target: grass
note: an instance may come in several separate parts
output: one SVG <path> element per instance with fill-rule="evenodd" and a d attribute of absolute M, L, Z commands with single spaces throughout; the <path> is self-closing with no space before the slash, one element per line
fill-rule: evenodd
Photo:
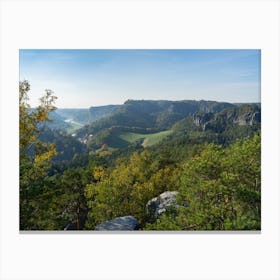
<path fill-rule="evenodd" d="M 125 132 L 121 132 L 117 135 L 115 136 L 126 142 L 130 143 L 134 143 L 137 141 L 143 140 L 142 145 L 144 147 L 152 146 L 153 145 L 159 142 L 165 137 L 171 134 L 173 132 L 170 130 L 166 130 L 168 131 L 157 132 L 159 133 L 145 134 L 139 133 Z"/>
<path fill-rule="evenodd" d="M 156 133 L 146 135 L 146 137 L 143 142 L 142 145 L 144 147 L 152 146 L 153 145 L 159 142 L 164 138 L 172 133 L 171 129 L 166 131 L 164 131 Z"/>
<path fill-rule="evenodd" d="M 117 137 L 118 137 L 123 140 L 130 143 L 133 143 L 140 139 L 145 138 L 146 134 L 135 133 L 129 132 L 122 132 L 117 135 Z"/>

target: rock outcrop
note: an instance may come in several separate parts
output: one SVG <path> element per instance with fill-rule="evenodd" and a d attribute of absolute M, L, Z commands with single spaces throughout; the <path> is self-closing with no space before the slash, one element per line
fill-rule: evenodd
<path fill-rule="evenodd" d="M 203 113 L 199 112 L 201 113 L 196 113 L 194 116 L 194 123 L 196 126 L 200 126 L 203 125 L 212 119 L 214 115 L 214 113 Z"/>
<path fill-rule="evenodd" d="M 217 133 L 224 131 L 229 127 L 233 125 L 243 126 L 247 126 L 260 125 L 261 119 L 261 107 L 257 104 L 253 105 L 247 104 L 242 105 L 231 108 L 227 108 L 220 112 L 216 113 L 211 113 L 199 112 L 194 114 L 193 119 L 193 123 L 204 131 L 211 130 Z"/>
<path fill-rule="evenodd" d="M 175 204 L 177 193 L 179 192 L 175 191 L 167 191 L 148 201 L 148 203 L 146 205 L 146 209 L 147 213 L 151 220 L 152 221 L 156 220 L 159 216 L 167 210 L 167 207 L 172 206 L 176 208 L 180 206 Z"/>
<path fill-rule="evenodd" d="M 105 221 L 105 222 L 96 226 L 95 230 L 100 231 L 122 231 L 127 230 L 125 231 L 137 230 L 139 226 L 137 219 L 132 216 L 126 216 L 122 217 L 118 217 L 114 219 L 109 221 Z"/>

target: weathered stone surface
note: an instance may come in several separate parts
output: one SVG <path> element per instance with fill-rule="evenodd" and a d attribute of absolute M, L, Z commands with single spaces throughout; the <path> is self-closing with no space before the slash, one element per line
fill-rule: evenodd
<path fill-rule="evenodd" d="M 260 124 L 261 120 L 261 110 L 259 106 L 255 105 L 242 105 L 234 108 L 226 109 L 219 112 L 214 113 L 210 113 L 198 112 L 193 115 L 193 123 L 204 131 L 209 130 L 219 133 L 225 129 L 232 124 L 236 124 L 239 126 L 245 126 L 249 125 L 251 126 Z"/>
<path fill-rule="evenodd" d="M 129 230 L 137 230 L 139 226 L 137 219 L 132 216 L 126 216 L 122 217 L 119 217 L 109 221 L 105 221 L 105 222 L 96 226 L 95 230 L 102 231 L 106 231 L 110 230 L 114 231 Z"/>
<path fill-rule="evenodd" d="M 204 125 L 204 124 L 212 119 L 214 115 L 215 114 L 210 112 L 208 113 L 196 113 L 194 116 L 194 121 L 195 125 L 200 126 L 200 125 Z"/>
<path fill-rule="evenodd" d="M 176 191 L 167 191 L 152 199 L 148 201 L 148 202 L 146 205 L 147 214 L 149 215 L 152 220 L 155 219 L 157 219 L 161 214 L 165 212 L 168 206 L 171 206 L 178 207 L 178 205 L 175 205 L 176 197 L 176 195 L 179 193 Z"/>

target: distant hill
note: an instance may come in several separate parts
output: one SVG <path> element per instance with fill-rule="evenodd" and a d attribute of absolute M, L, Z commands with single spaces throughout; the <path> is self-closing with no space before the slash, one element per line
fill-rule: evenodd
<path fill-rule="evenodd" d="M 111 115 L 116 112 L 120 109 L 122 105 L 107 105 L 103 106 L 94 106 L 89 108 L 89 123 L 97 121 L 103 118 Z"/>
<path fill-rule="evenodd" d="M 60 115 L 55 111 L 54 111 L 49 114 L 49 116 L 50 122 L 46 122 L 44 125 L 53 130 L 59 130 L 66 131 L 72 128 L 71 124 L 66 122 L 65 123 L 65 118 Z"/>
<path fill-rule="evenodd" d="M 89 109 L 71 109 L 67 108 L 63 109 L 58 108 L 56 111 L 57 114 L 61 116 L 64 120 L 71 120 L 84 125 L 89 123 L 90 116 L 89 115 Z"/>
<path fill-rule="evenodd" d="M 242 138 L 253 135 L 253 133 L 261 128 L 261 109 L 259 105 L 251 105 L 245 104 L 226 108 L 217 113 L 199 111 L 184 118 L 173 124 L 171 128 L 166 128 L 160 131 L 157 127 L 151 128 L 144 128 L 129 126 L 112 126 L 108 128 L 104 128 L 98 131 L 94 134 L 89 135 L 82 140 L 86 143 L 89 149 L 98 149 L 101 147 L 107 147 L 115 149 L 122 149 L 132 145 L 137 146 L 148 147 L 158 143 L 168 137 L 168 141 L 175 138 L 175 141 L 182 138 L 184 142 L 186 138 L 204 141 L 214 142 L 219 144 L 232 143 L 238 138 Z M 131 115 L 128 123 L 133 121 Z"/>
<path fill-rule="evenodd" d="M 191 100 L 179 101 L 171 101 L 161 100 L 157 101 L 151 100 L 128 100 L 113 113 L 106 117 L 104 117 L 93 123 L 84 127 L 78 131 L 77 136 L 81 138 L 84 138 L 91 134 L 95 134 L 102 130 L 115 126 L 135 127 L 145 129 L 152 129 L 160 131 L 169 129 L 173 124 L 187 116 L 192 115 L 198 112 L 211 112 L 215 113 L 227 108 L 236 106 L 229 103 L 210 101 L 195 101 Z"/>
<path fill-rule="evenodd" d="M 210 113 L 197 113 L 194 117 L 194 122 L 205 130 L 211 130 L 217 133 L 220 133 L 231 127 L 235 125 L 242 126 L 250 125 L 251 126 L 260 126 L 261 120 L 261 109 L 258 105 L 254 105 L 246 104 L 244 105 L 239 105 L 238 107 L 228 108 L 216 114 Z"/>
<path fill-rule="evenodd" d="M 80 108 L 70 109 L 66 108 L 62 109 L 59 108 L 55 111 L 50 114 L 50 119 L 53 120 L 45 125 L 53 130 L 58 130 L 65 131 L 68 133 L 73 133 L 77 130 L 85 125 L 89 124 L 107 116 L 111 115 L 119 109 L 121 105 L 107 105 L 104 106 L 91 107 L 87 109 L 78 109 Z"/>
<path fill-rule="evenodd" d="M 58 109 L 57 108 L 56 113 L 61 116 L 61 117 L 83 125 L 88 124 L 89 124 L 102 118 L 110 115 L 119 109 L 120 105 L 107 105 L 105 106 L 101 106 L 91 107 L 88 109 Z"/>
<path fill-rule="evenodd" d="M 191 133 L 195 137 L 199 136 L 203 138 L 206 134 L 209 139 L 213 139 L 217 142 L 223 143 L 252 133 L 260 128 L 261 119 L 260 114 L 261 111 L 260 104 L 234 104 L 222 102 L 208 101 L 195 101 L 191 100 L 177 101 L 171 101 L 161 100 L 157 101 L 147 100 L 128 100 L 113 113 L 90 124 L 85 126 L 77 131 L 76 136 L 80 141 L 87 144 L 88 148 L 96 150 L 102 147 L 107 147 L 117 149 L 126 148 L 131 145 L 150 146 L 159 142 L 167 137 L 171 139 L 176 133 L 177 137 L 181 137 L 187 133 Z M 155 139 L 155 141 L 148 140 Z"/>
<path fill-rule="evenodd" d="M 168 135 L 170 140 L 175 134 L 177 138 L 187 134 L 202 137 L 207 137 L 213 140 L 218 134 L 217 142 L 224 143 L 245 135 L 250 135 L 255 131 L 260 129 L 261 117 L 261 106 L 259 103 L 251 104 L 233 104 L 224 102 L 184 100 L 183 101 L 151 100 L 128 100 L 122 105 L 112 105 L 92 107 L 88 109 L 58 109 L 50 115 L 55 120 L 47 125 L 52 129 L 60 129 L 74 134 L 77 140 L 87 145 L 89 149 L 97 150 L 106 147 L 114 149 L 122 149 L 132 145 L 147 147 L 163 141 Z"/>
<path fill-rule="evenodd" d="M 246 137 L 252 137 L 256 131 L 260 131 L 261 127 L 261 109 L 260 104 L 255 104 L 251 105 L 247 104 L 243 104 L 231 108 L 227 108 L 217 113 L 209 113 L 199 112 L 191 116 L 186 117 L 172 126 L 172 130 L 173 132 L 172 137 L 175 142 L 178 139 L 196 139 L 196 143 L 200 138 L 199 142 L 208 142 L 225 145 L 228 145 L 236 141 L 236 139 L 242 139 Z"/>

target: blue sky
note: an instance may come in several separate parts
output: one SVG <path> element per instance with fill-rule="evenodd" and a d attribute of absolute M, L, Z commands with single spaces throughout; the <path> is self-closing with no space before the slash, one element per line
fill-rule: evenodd
<path fill-rule="evenodd" d="M 128 99 L 171 100 L 211 100 L 233 102 L 260 102 L 260 50 L 41 50 L 23 49 L 19 51 L 20 67 L 20 80 L 26 79 L 31 83 L 30 102 L 32 107 L 38 105 L 38 100 L 43 94 L 45 89 L 52 89 L 58 98 L 56 105 L 60 108 L 86 108 L 93 106 L 112 104 L 121 104 Z"/>

